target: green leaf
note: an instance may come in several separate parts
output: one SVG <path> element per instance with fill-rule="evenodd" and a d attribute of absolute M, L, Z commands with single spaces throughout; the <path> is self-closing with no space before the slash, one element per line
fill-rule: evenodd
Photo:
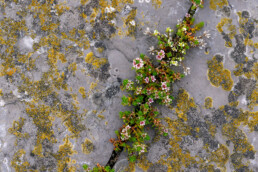
<path fill-rule="evenodd" d="M 177 34 L 180 38 L 182 35 L 182 31 L 179 29 L 177 33 Z"/>
<path fill-rule="evenodd" d="M 200 5 L 201 1 L 199 0 L 194 0 L 197 5 Z"/>
<path fill-rule="evenodd" d="M 126 86 L 128 83 L 128 79 L 124 80 L 123 81 L 123 86 Z"/>
<path fill-rule="evenodd" d="M 145 56 L 145 55 L 141 53 L 140 56 L 142 58 L 146 57 Z"/>
<path fill-rule="evenodd" d="M 116 130 L 115 133 L 118 137 L 119 135 L 119 131 Z"/>
<path fill-rule="evenodd" d="M 170 52 L 166 53 L 166 54 L 168 58 L 172 57 L 172 53 Z"/>
<path fill-rule="evenodd" d="M 167 136 L 168 136 L 168 133 L 165 133 L 162 135 Z"/>
<path fill-rule="evenodd" d="M 136 156 L 130 156 L 129 159 L 130 162 L 132 163 L 136 161 Z"/>
<path fill-rule="evenodd" d="M 88 165 L 87 164 L 83 164 L 83 166 L 82 166 L 84 170 L 87 170 L 88 169 Z"/>
<path fill-rule="evenodd" d="M 197 30 L 199 30 L 203 27 L 205 23 L 203 22 L 201 22 L 199 23 L 195 26 Z"/>
<path fill-rule="evenodd" d="M 122 98 L 122 105 L 125 106 L 129 104 L 128 99 L 128 97 L 124 96 Z"/>
<path fill-rule="evenodd" d="M 150 140 L 150 136 L 148 134 L 145 138 L 145 140 Z"/>

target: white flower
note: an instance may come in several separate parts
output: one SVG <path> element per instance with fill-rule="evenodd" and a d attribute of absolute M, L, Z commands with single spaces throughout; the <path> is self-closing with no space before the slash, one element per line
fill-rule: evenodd
<path fill-rule="evenodd" d="M 185 27 L 183 27 L 182 30 L 185 31 L 188 29 Z"/>
<path fill-rule="evenodd" d="M 184 47 L 186 45 L 182 42 L 180 42 L 179 45 L 180 47 Z"/>
<path fill-rule="evenodd" d="M 148 26 L 144 32 L 144 35 L 150 34 L 151 33 L 149 28 Z"/>
<path fill-rule="evenodd" d="M 205 37 L 210 38 L 211 34 L 210 35 L 209 31 L 204 31 L 204 33 L 203 33 Z"/>
<path fill-rule="evenodd" d="M 115 12 L 115 8 L 111 7 L 106 7 L 105 10 L 106 13 L 111 13 Z"/>
<path fill-rule="evenodd" d="M 150 52 L 154 50 L 154 46 L 151 46 L 148 51 Z"/>
<path fill-rule="evenodd" d="M 184 74 L 186 75 L 190 74 L 190 69 L 191 68 L 187 67 L 185 68 L 184 69 Z"/>
<path fill-rule="evenodd" d="M 129 23 L 133 26 L 135 26 L 135 21 L 133 20 L 132 19 Z"/>
<path fill-rule="evenodd" d="M 156 36 L 160 33 L 156 30 L 155 29 L 153 34 Z"/>
<path fill-rule="evenodd" d="M 178 19 L 177 21 L 177 25 L 180 25 L 182 21 L 182 19 Z"/>
<path fill-rule="evenodd" d="M 178 66 L 178 61 L 171 61 L 170 63 L 175 66 Z"/>
<path fill-rule="evenodd" d="M 169 27 L 167 27 L 166 32 L 172 32 L 172 29 Z"/>
<path fill-rule="evenodd" d="M 172 49 L 172 51 L 177 52 L 177 50 L 174 46 Z"/>

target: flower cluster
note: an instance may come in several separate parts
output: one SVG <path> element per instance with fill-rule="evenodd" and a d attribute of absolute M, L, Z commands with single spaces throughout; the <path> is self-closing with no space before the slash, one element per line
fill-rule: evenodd
<path fill-rule="evenodd" d="M 144 64 L 142 59 L 138 58 L 137 58 L 133 60 L 133 66 L 135 69 L 139 69 L 143 67 Z"/>
<path fill-rule="evenodd" d="M 145 35 L 146 34 L 157 37 L 158 41 L 158 45 L 156 49 L 152 46 L 150 47 L 149 51 L 151 55 L 155 55 L 156 53 L 156 58 L 159 62 L 164 61 L 172 66 L 181 66 L 182 61 L 184 60 L 184 56 L 186 52 L 190 47 L 190 46 L 194 47 L 198 46 L 201 48 L 206 47 L 206 43 L 204 40 L 205 37 L 209 38 L 210 36 L 209 32 L 204 32 L 204 34 L 195 38 L 194 34 L 203 27 L 204 23 L 202 22 L 194 26 L 193 25 L 193 21 L 191 16 L 188 12 L 185 16 L 185 20 L 178 20 L 177 28 L 177 32 L 175 32 L 170 28 L 168 27 L 165 34 L 161 34 L 156 30 L 152 33 L 149 28 L 145 31 Z"/>
<path fill-rule="evenodd" d="M 126 127 L 122 129 L 121 136 L 121 140 L 124 141 L 129 139 L 130 137 L 130 133 L 129 135 L 130 129 L 131 128 L 128 124 Z"/>

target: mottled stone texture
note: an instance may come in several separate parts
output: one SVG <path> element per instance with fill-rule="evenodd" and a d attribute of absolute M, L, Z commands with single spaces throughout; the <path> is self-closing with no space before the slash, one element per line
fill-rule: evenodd
<path fill-rule="evenodd" d="M 175 29 L 178 20 L 183 18 L 191 5 L 188 0 L 158 0 L 147 1 L 135 0 L 110 1 L 104 0 L 18 0 L 12 1 L 0 0 L 0 171 L 6 172 L 19 171 L 82 171 L 82 165 L 87 164 L 92 167 L 99 163 L 105 166 L 113 150 L 113 146 L 108 139 L 117 137 L 114 132 L 122 126 L 122 122 L 119 118 L 119 112 L 130 108 L 121 106 L 121 96 L 126 93 L 119 90 L 123 79 L 134 79 L 134 73 L 131 69 L 132 60 L 141 53 L 148 54 L 149 47 L 156 44 L 156 40 L 143 34 L 147 26 L 152 30 L 157 29 L 163 33 L 168 26 Z M 127 155 L 124 151 L 115 166 L 115 171 L 147 171 L 151 172 L 176 171 L 258 171 L 258 135 L 257 92 L 258 5 L 257 0 L 205 0 L 204 7 L 195 13 L 196 23 L 204 21 L 205 25 L 199 34 L 206 30 L 210 30 L 211 38 L 205 40 L 208 44 L 202 49 L 196 48 L 190 49 L 187 53 L 184 64 L 191 69 L 191 74 L 173 84 L 173 95 L 176 99 L 170 108 L 158 107 L 164 122 L 170 132 L 168 137 L 158 136 L 153 128 L 149 130 L 152 139 L 148 144 L 148 151 L 137 163 L 135 167 L 128 166 Z M 215 72 L 216 77 L 212 78 L 207 74 Z M 205 101 L 208 96 L 211 103 L 207 105 Z"/>

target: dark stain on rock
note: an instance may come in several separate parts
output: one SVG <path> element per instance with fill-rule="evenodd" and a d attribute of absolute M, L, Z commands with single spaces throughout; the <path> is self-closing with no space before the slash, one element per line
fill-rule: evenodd
<path fill-rule="evenodd" d="M 225 105 L 224 109 L 227 114 L 233 118 L 238 118 L 241 112 L 240 110 L 235 107 L 232 107 L 228 105 Z"/>
<path fill-rule="evenodd" d="M 105 95 L 105 97 L 110 99 L 111 98 L 117 94 L 120 90 L 120 89 L 119 85 L 113 85 L 107 89 Z"/>
<path fill-rule="evenodd" d="M 213 112 L 212 122 L 218 127 L 219 127 L 226 123 L 227 122 L 226 119 L 225 115 L 224 115 L 222 110 L 218 109 Z"/>
<path fill-rule="evenodd" d="M 236 102 L 240 96 L 246 94 L 246 99 L 248 100 L 251 95 L 253 91 L 256 87 L 256 81 L 251 79 L 247 79 L 242 77 L 239 77 L 239 79 L 238 83 L 234 86 L 233 91 L 230 92 L 228 97 L 228 101 L 231 102 Z"/>
<path fill-rule="evenodd" d="M 245 60 L 246 54 L 245 56 L 246 49 L 246 45 L 244 43 L 244 39 L 243 35 L 239 34 L 237 35 L 235 35 L 236 45 L 230 55 L 233 60 L 237 63 L 239 63 L 237 64 L 241 63 L 245 64 L 246 63 Z"/>
<path fill-rule="evenodd" d="M 102 93 L 94 93 L 92 97 L 92 100 L 94 104 L 101 106 L 103 106 L 104 102 L 103 98 Z"/>

